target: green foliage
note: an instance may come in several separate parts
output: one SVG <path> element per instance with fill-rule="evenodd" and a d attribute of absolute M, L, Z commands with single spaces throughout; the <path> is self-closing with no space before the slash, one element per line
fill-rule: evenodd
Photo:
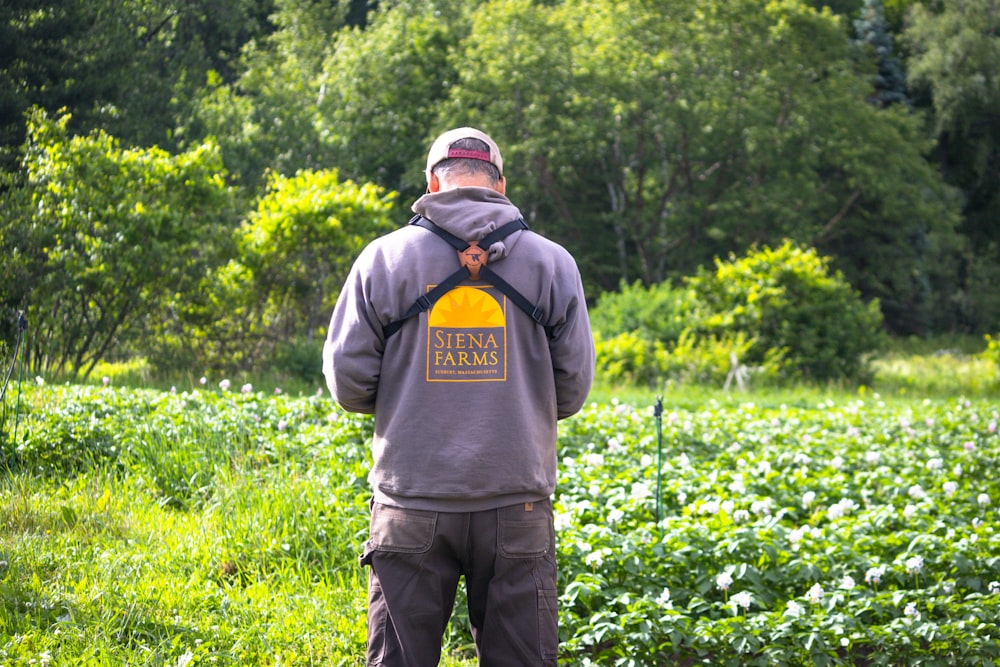
<path fill-rule="evenodd" d="M 840 273 L 829 271 L 829 261 L 812 249 L 804 250 L 787 241 L 776 249 L 765 247 L 738 259 L 734 257 L 727 262 L 717 261 L 715 271 L 702 270 L 688 282 L 702 307 L 691 328 L 699 336 L 745 335 L 751 343 L 740 363 L 752 366 L 767 365 L 780 350 L 782 371 L 787 377 L 817 381 L 863 379 L 866 375 L 866 359 L 880 346 L 882 318 L 876 302 L 865 304 Z"/>
<path fill-rule="evenodd" d="M 392 194 L 386 194 L 376 185 L 341 181 L 336 170 L 303 171 L 293 176 L 269 175 L 267 191 L 235 233 L 234 258 L 206 273 L 194 293 L 179 295 L 172 305 L 176 317 L 162 326 L 162 335 L 146 345 L 152 363 L 161 371 L 179 368 L 224 371 L 248 370 L 269 362 L 279 372 L 284 358 L 275 356 L 276 350 L 311 344 L 326 321 L 353 260 L 368 241 L 393 228 Z M 295 376 L 306 380 L 320 369 L 316 356 L 311 373 L 298 361 Z"/>
<path fill-rule="evenodd" d="M 753 402 L 686 390 L 668 398 L 658 427 L 647 402 L 593 404 L 560 425 L 560 475 L 555 503 L 560 573 L 561 664 L 576 666 L 690 664 L 740 665 L 807 664 L 990 664 L 1000 658 L 1000 568 L 997 514 L 1000 415 L 993 400 L 888 401 L 877 395 L 755 394 Z M 27 398 L 28 412 L 10 466 L 0 482 L 0 657 L 13 664 L 71 663 L 85 656 L 89 665 L 216 663 L 220 667 L 364 663 L 366 581 L 356 559 L 367 529 L 370 418 L 339 412 L 327 398 L 232 387 L 215 379 L 196 390 L 174 393 L 104 387 L 32 386 Z M 457 612 L 443 665 L 458 665 L 470 638 Z"/>
<path fill-rule="evenodd" d="M 982 356 L 986 361 L 990 362 L 993 366 L 997 383 L 1000 384 L 1000 334 L 995 338 L 989 335 L 985 337 L 987 344 L 987 348 L 983 351 Z"/>
<path fill-rule="evenodd" d="M 637 281 L 631 284 L 622 283 L 617 291 L 601 292 L 594 307 L 589 310 L 590 322 L 594 331 L 608 338 L 623 332 L 637 332 L 644 337 L 667 344 L 677 341 L 696 306 L 694 295 L 690 289 L 675 286 L 669 281 L 646 287 Z"/>
<path fill-rule="evenodd" d="M 297 331 L 311 340 L 317 328 L 325 323 L 353 261 L 368 242 L 394 228 L 392 201 L 395 193 L 386 193 L 378 186 L 340 180 L 336 170 L 304 171 L 290 177 L 271 174 L 266 192 L 241 229 L 241 257 L 253 274 L 257 292 L 268 299 L 268 310 L 280 331 Z"/>
<path fill-rule="evenodd" d="M 626 331 L 606 339 L 599 331 L 595 331 L 596 365 L 603 381 L 613 384 L 637 384 L 654 386 L 665 370 L 666 352 L 662 342 L 647 337 L 636 331 Z"/>
<path fill-rule="evenodd" d="M 232 200 L 216 145 L 209 143 L 175 156 L 158 149 L 127 149 L 102 131 L 85 137 L 69 137 L 67 115 L 53 121 L 39 110 L 31 119 L 25 162 L 25 183 L 4 193 L 5 214 L 0 220 L 3 230 L 20 227 L 24 230 L 13 236 L 25 245 L 11 250 L 28 254 L 32 287 L 27 311 L 34 343 L 31 367 L 37 372 L 69 372 L 84 378 L 98 361 L 112 354 L 118 345 L 140 340 L 148 333 L 141 326 L 151 318 L 164 318 L 167 301 L 194 288 L 200 276 L 225 248 L 226 233 L 232 221 Z"/>

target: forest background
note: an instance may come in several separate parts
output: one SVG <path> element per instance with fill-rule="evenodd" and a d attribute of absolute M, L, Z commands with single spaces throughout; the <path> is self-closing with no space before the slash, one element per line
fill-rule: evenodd
<path fill-rule="evenodd" d="M 12 350 L 22 312 L 31 328 L 26 357 L 32 373 L 87 377 L 99 363 L 140 358 L 154 368 L 232 371 L 276 364 L 307 379 L 318 374 L 318 341 L 350 262 L 368 240 L 406 222 L 409 204 L 424 191 L 422 168 L 428 144 L 444 129 L 469 123 L 492 133 L 504 152 L 510 195 L 534 229 L 562 243 L 575 254 L 592 300 L 629 286 L 677 285 L 714 261 L 788 243 L 826 258 L 863 301 L 878 308 L 885 331 L 897 337 L 989 333 L 1000 323 L 1000 75 L 1000 5 L 994 0 L 703 0 L 543 0 L 348 2 L 302 0 L 4 0 L 0 9 L 0 348 Z"/>

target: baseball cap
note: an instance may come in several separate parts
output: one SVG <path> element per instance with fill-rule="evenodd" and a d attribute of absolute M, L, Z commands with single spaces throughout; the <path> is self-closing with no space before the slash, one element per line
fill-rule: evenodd
<path fill-rule="evenodd" d="M 462 127 L 450 130 L 439 136 L 432 145 L 428 154 L 426 171 L 428 178 L 434 166 L 446 159 L 457 158 L 476 159 L 488 162 L 494 165 L 502 176 L 503 172 L 503 159 L 495 142 L 485 133 L 477 129 L 469 127 Z M 489 148 L 488 152 L 455 148 L 451 148 L 452 144 L 464 138 L 474 138 L 483 141 Z"/>

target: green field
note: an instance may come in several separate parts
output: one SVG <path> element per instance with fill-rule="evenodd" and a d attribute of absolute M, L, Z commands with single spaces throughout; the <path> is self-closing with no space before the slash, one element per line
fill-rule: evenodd
<path fill-rule="evenodd" d="M 659 422 L 649 392 L 601 388 L 581 414 L 562 423 L 557 513 L 561 591 L 562 665 L 806 665 L 991 665 L 1000 655 L 1000 545 L 996 507 L 1000 503 L 998 409 L 987 385 L 962 396 L 916 395 L 919 382 L 893 381 L 890 397 L 866 388 L 850 391 L 797 390 L 738 393 L 679 388 L 667 392 Z M 0 483 L 0 665 L 362 665 L 365 639 L 364 571 L 356 562 L 367 527 L 369 420 L 339 412 L 325 395 L 278 393 L 273 386 L 223 389 L 213 382 L 183 391 L 32 383 L 8 394 L 2 415 L 3 470 Z M 460 608 L 445 643 L 446 665 L 475 664 Z"/>

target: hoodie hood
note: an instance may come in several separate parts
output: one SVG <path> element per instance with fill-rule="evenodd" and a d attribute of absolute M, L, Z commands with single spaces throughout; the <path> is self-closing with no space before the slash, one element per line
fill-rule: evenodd
<path fill-rule="evenodd" d="M 522 217 L 519 209 L 508 200 L 505 196 L 494 190 L 482 187 L 461 187 L 434 193 L 426 194 L 416 201 L 411 207 L 414 212 L 428 219 L 452 234 L 467 241 L 477 241 L 500 226 Z M 503 240 L 495 243 L 490 248 L 489 259 L 494 260 L 507 255 L 521 233 L 515 232 Z"/>

